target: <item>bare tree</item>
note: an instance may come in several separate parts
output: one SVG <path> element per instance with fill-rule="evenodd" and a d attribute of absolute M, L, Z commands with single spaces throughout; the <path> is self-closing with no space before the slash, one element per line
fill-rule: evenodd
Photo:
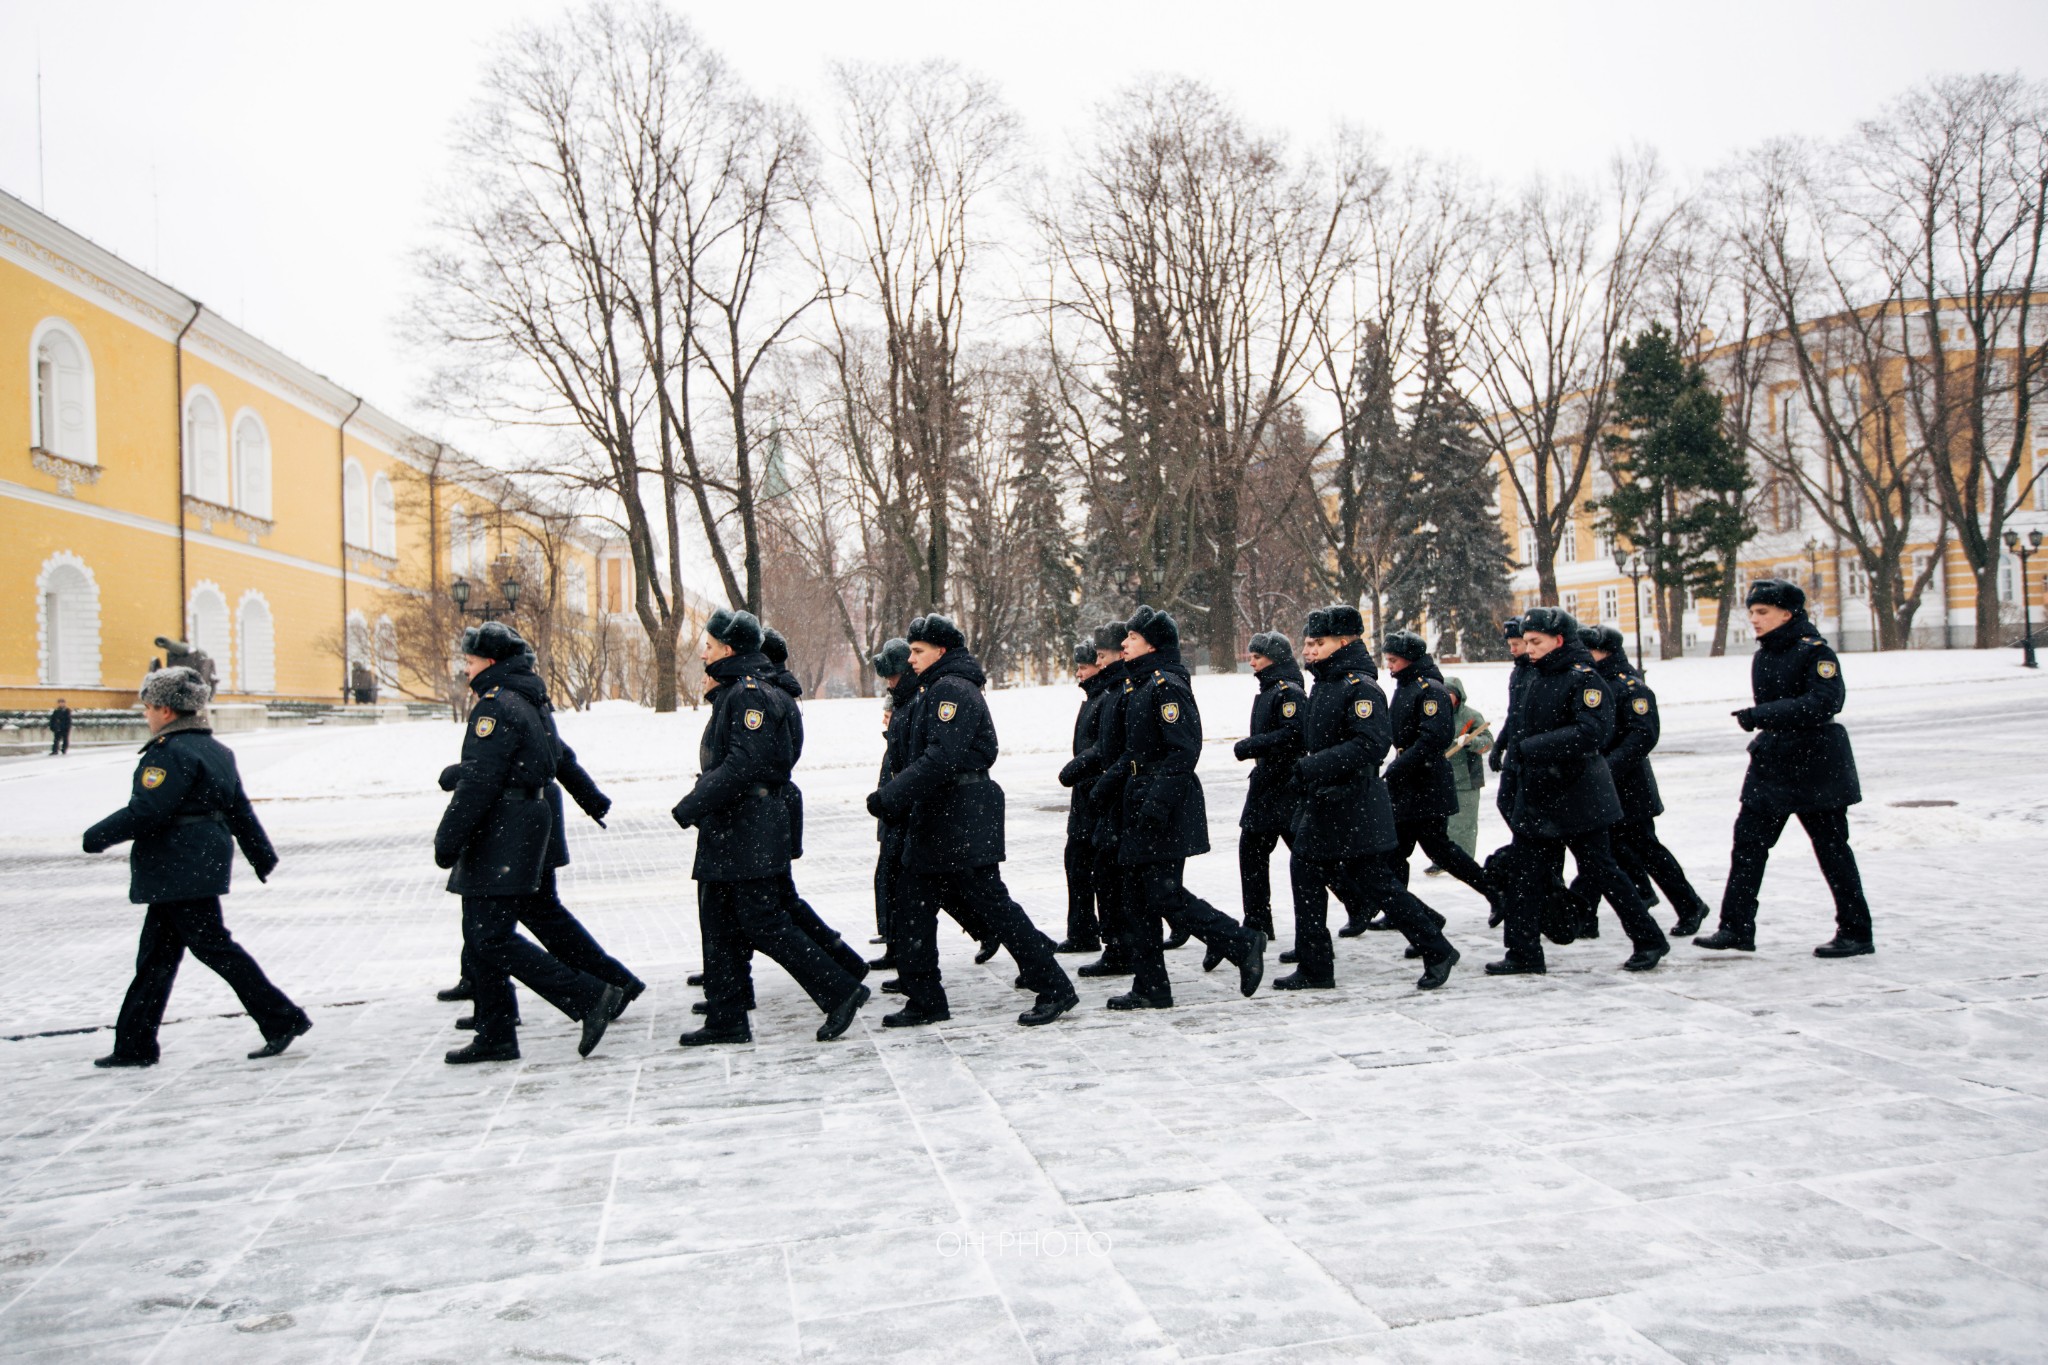
<path fill-rule="evenodd" d="M 2048 87 L 2012 74 L 1940 79 L 1897 100 L 1880 118 L 1862 124 L 1847 150 L 1853 176 L 1843 197 L 1868 230 L 1867 245 L 1877 272 L 1917 306 L 1909 323 L 1902 318 L 1895 334 L 1910 381 L 1903 385 L 1908 411 L 1929 452 L 1927 470 L 1975 583 L 1975 645 L 1992 648 L 2000 642 L 2000 570 L 2007 556 L 2000 537 L 2011 514 L 2026 504 L 2041 471 L 2031 466 L 2031 415 L 2048 373 L 2048 332 L 2040 327 L 2044 235 L 2048 235 Z"/>
<path fill-rule="evenodd" d="M 1619 348 L 1638 316 L 1644 282 L 1670 222 L 1670 204 L 1654 157 L 1642 154 L 1618 160 L 1602 186 L 1535 181 L 1499 219 L 1493 245 L 1497 267 L 1470 305 L 1460 326 L 1489 411 L 1481 428 L 1510 479 L 1521 525 L 1530 532 L 1541 600 L 1557 600 L 1556 559 L 1565 536 L 1575 534 L 1574 516 L 1595 464 L 1608 416 Z"/>

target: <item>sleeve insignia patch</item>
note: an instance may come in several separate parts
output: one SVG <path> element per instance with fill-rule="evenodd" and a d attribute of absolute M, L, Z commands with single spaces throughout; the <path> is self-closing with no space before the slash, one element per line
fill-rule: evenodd
<path fill-rule="evenodd" d="M 1438 714 L 1439 710 L 1439 703 L 1433 699 L 1429 699 L 1424 701 L 1422 709 L 1425 716 L 1434 716 Z"/>
<path fill-rule="evenodd" d="M 942 722 L 949 722 L 954 719 L 958 711 L 958 703 L 951 701 L 944 701 L 939 703 L 937 710 L 938 719 Z"/>
<path fill-rule="evenodd" d="M 484 694 L 486 698 L 494 698 L 497 694 L 499 689 L 494 687 Z"/>
<path fill-rule="evenodd" d="M 1291 719 L 1296 715 L 1298 707 L 1297 703 L 1293 701 L 1288 701 L 1283 703 L 1280 709 L 1283 718 Z"/>
<path fill-rule="evenodd" d="M 1817 665 L 1817 671 L 1819 676 L 1825 679 L 1830 679 L 1836 676 L 1839 670 L 1835 661 L 1823 659 Z"/>
<path fill-rule="evenodd" d="M 142 772 L 140 781 L 143 789 L 153 789 L 161 785 L 166 779 L 167 774 L 164 769 L 156 767 L 147 767 Z"/>
<path fill-rule="evenodd" d="M 1638 715 L 1647 715 L 1649 708 L 1648 698 L 1639 697 L 1633 700 L 1632 706 L 1634 713 Z"/>
<path fill-rule="evenodd" d="M 1601 705 L 1605 695 L 1603 689 L 1592 687 L 1582 690 L 1582 700 L 1585 706 L 1589 709 L 1597 708 Z"/>
<path fill-rule="evenodd" d="M 1373 712 L 1373 702 L 1368 699 L 1360 699 L 1354 703 L 1354 714 L 1360 718 L 1369 718 Z"/>
<path fill-rule="evenodd" d="M 743 723 L 748 730 L 759 730 L 764 722 L 764 711 L 757 709 L 747 709 L 744 714 Z"/>
<path fill-rule="evenodd" d="M 496 727 L 496 720 L 488 716 L 477 718 L 474 729 L 476 737 L 483 738 L 490 736 Z"/>
<path fill-rule="evenodd" d="M 1175 702 L 1167 702 L 1162 705 L 1160 712 L 1161 719 L 1167 723 L 1176 723 L 1180 717 L 1181 711 L 1179 703 Z"/>

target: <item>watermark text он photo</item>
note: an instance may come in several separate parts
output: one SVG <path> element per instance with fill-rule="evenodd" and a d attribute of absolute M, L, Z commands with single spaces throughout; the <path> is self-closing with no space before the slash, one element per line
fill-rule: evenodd
<path fill-rule="evenodd" d="M 941 1256 L 977 1255 L 986 1258 L 1028 1258 L 1107 1257 L 1113 1249 L 1111 1237 L 1103 1233 L 1093 1233 L 1078 1229 L 1053 1229 L 1040 1231 L 1006 1231 L 995 1234 L 949 1230 L 937 1234 L 934 1246 Z"/>

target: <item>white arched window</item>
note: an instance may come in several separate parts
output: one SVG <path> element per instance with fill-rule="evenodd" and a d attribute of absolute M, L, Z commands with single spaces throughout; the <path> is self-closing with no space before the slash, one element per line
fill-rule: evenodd
<path fill-rule="evenodd" d="M 397 553 L 395 494 L 390 479 L 381 471 L 372 481 L 372 548 L 378 554 L 395 557 Z"/>
<path fill-rule="evenodd" d="M 70 324 L 54 317 L 38 324 L 31 341 L 33 446 L 67 459 L 86 464 L 96 463 L 96 407 L 91 359 L 82 338 Z"/>
<path fill-rule="evenodd" d="M 263 520 L 271 520 L 272 510 L 271 450 L 267 430 L 259 416 L 253 411 L 245 409 L 235 420 L 232 463 L 235 476 L 235 507 Z"/>
<path fill-rule="evenodd" d="M 188 606 L 187 641 L 194 649 L 204 651 L 215 663 L 217 683 L 223 685 L 234 676 L 231 667 L 233 653 L 229 609 L 224 595 L 216 583 L 202 579 L 193 589 Z"/>
<path fill-rule="evenodd" d="M 244 594 L 238 608 L 238 690 L 247 693 L 272 693 L 276 690 L 274 621 L 268 603 L 259 592 L 251 591 Z"/>
<path fill-rule="evenodd" d="M 60 686 L 99 686 L 101 679 L 99 594 L 94 576 L 78 556 L 62 551 L 46 560 L 38 576 L 36 589 L 41 683 Z"/>
<path fill-rule="evenodd" d="M 478 517 L 470 524 L 468 556 L 471 576 L 479 580 L 487 578 L 493 567 L 489 544 L 489 527 L 482 518 Z"/>
<path fill-rule="evenodd" d="M 448 533 L 450 573 L 455 576 L 466 576 L 469 570 L 469 535 L 467 514 L 459 507 L 450 511 Z"/>
<path fill-rule="evenodd" d="M 345 462 L 343 482 L 344 508 L 344 538 L 347 544 L 363 548 L 369 548 L 369 511 L 367 479 L 360 464 L 352 459 Z"/>
<path fill-rule="evenodd" d="M 395 627 L 389 616 L 381 616 L 378 621 L 375 632 L 375 669 L 379 683 L 388 688 L 395 688 L 398 683 L 398 645 Z"/>
<path fill-rule="evenodd" d="M 194 388 L 187 396 L 185 411 L 185 473 L 187 494 L 196 498 L 222 506 L 230 504 L 229 468 L 221 408 L 211 394 L 203 388 Z"/>
<path fill-rule="evenodd" d="M 581 615 L 589 611 L 589 583 L 587 571 L 582 561 L 572 561 L 566 565 L 564 575 L 564 601 L 569 611 Z"/>

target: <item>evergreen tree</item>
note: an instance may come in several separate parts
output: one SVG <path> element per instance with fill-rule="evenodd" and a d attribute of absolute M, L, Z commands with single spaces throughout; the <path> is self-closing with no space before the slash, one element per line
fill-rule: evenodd
<path fill-rule="evenodd" d="M 1012 477 L 1018 558 L 1031 575 L 1025 618 L 1025 651 L 1048 678 L 1058 678 L 1069 667 L 1080 607 L 1079 559 L 1063 506 L 1066 490 L 1059 474 L 1065 457 L 1056 418 L 1041 389 L 1034 383 L 1026 391 L 1012 438 L 1016 474 Z"/>
<path fill-rule="evenodd" d="M 1665 326 L 1656 323 L 1620 348 L 1622 369 L 1615 386 L 1612 432 L 1604 442 L 1615 487 L 1595 504 L 1604 530 L 1642 555 L 1655 591 L 1661 658 L 1675 657 L 1683 651 L 1682 621 L 1688 589 L 1711 598 L 1722 591 L 1724 560 L 1756 534 L 1754 526 L 1741 511 L 1742 495 L 1752 482 L 1745 463 L 1728 439 L 1722 424 L 1722 400 L 1709 386 L 1701 368 L 1688 362 Z"/>
<path fill-rule="evenodd" d="M 1421 383 L 1402 436 L 1412 477 L 1406 533 L 1399 538 L 1390 627 L 1426 622 L 1437 634 L 1437 652 L 1477 659 L 1501 656 L 1497 625 L 1507 603 L 1507 555 L 1494 502 L 1498 489 L 1489 452 L 1476 430 L 1479 414 L 1457 384 L 1456 341 L 1433 304 L 1425 310 Z"/>

